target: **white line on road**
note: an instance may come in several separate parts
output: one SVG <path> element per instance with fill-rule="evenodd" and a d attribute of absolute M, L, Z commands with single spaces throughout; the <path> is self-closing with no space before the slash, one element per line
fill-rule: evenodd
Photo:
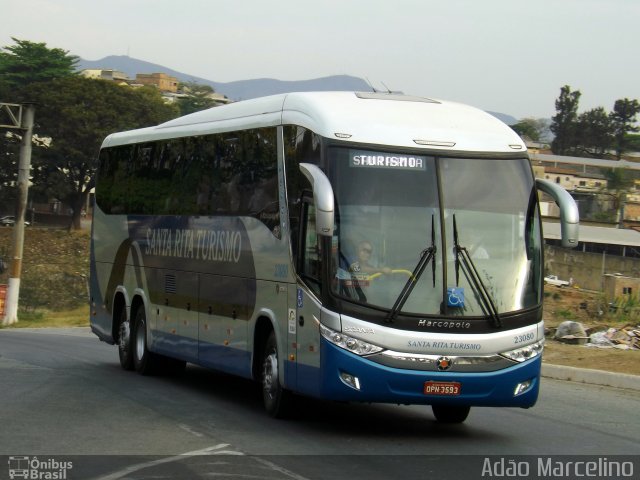
<path fill-rule="evenodd" d="M 197 437 L 203 437 L 204 435 L 190 428 L 188 425 L 184 424 L 179 424 L 178 426 L 182 429 L 191 434 Z"/>
<path fill-rule="evenodd" d="M 118 480 L 126 477 L 132 473 L 159 465 L 183 460 L 187 457 L 191 457 L 209 455 L 245 455 L 241 452 L 230 450 L 223 450 L 230 445 L 228 444 L 220 444 L 199 450 L 198 450 L 164 458 L 158 460 L 146 462 L 129 466 L 116 472 L 103 476 L 97 478 L 96 480 Z"/>
<path fill-rule="evenodd" d="M 274 471 L 276 471 L 294 480 L 311 480 L 306 477 L 300 475 L 290 471 L 271 462 L 257 457 L 251 457 L 256 461 L 264 465 Z"/>

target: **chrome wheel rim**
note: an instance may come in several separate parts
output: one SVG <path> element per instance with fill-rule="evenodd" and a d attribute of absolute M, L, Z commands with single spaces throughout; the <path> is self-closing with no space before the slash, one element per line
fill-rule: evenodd
<path fill-rule="evenodd" d="M 145 351 L 146 335 L 146 326 L 144 320 L 141 319 L 137 327 L 136 338 L 136 353 L 138 359 L 142 359 L 144 355 Z"/>
<path fill-rule="evenodd" d="M 278 379 L 278 375 L 277 354 L 274 351 L 265 358 L 263 365 L 263 376 L 262 374 L 263 392 L 271 398 L 275 396 L 279 382 Z"/>
<path fill-rule="evenodd" d="M 120 324 L 119 335 L 119 340 L 118 344 L 119 348 L 123 353 L 127 350 L 130 343 L 130 322 L 127 320 Z"/>

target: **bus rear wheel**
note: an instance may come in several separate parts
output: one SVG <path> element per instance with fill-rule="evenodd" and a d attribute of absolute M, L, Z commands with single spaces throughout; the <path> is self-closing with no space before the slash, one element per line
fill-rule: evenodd
<path fill-rule="evenodd" d="M 261 371 L 261 381 L 263 401 L 265 409 L 269 415 L 275 418 L 284 418 L 290 413 L 291 403 L 291 392 L 283 388 L 279 379 L 279 360 L 276 339 L 273 330 L 267 340 L 263 351 Z"/>
<path fill-rule="evenodd" d="M 451 424 L 458 423 L 463 423 L 466 419 L 470 411 L 470 407 L 468 406 L 432 405 L 433 414 L 438 422 Z"/>
<path fill-rule="evenodd" d="M 133 363 L 136 371 L 143 375 L 150 375 L 156 372 L 157 368 L 158 359 L 154 353 L 149 351 L 147 345 L 147 331 L 146 316 L 144 307 L 140 306 L 136 311 L 133 327 L 132 343 Z"/>
<path fill-rule="evenodd" d="M 131 332 L 131 321 L 127 318 L 126 307 L 127 306 L 123 305 L 120 313 L 118 335 L 118 349 L 120 364 L 124 370 L 134 370 L 133 352 Z"/>

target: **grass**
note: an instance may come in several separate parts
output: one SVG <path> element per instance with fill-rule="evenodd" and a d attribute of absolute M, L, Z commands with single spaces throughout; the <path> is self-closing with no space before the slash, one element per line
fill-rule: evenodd
<path fill-rule="evenodd" d="M 66 311 L 48 311 L 44 310 L 38 311 L 18 311 L 18 322 L 3 328 L 37 328 L 54 327 L 58 328 L 65 327 L 85 327 L 89 326 L 89 305 Z"/>
<path fill-rule="evenodd" d="M 30 228 L 25 231 L 25 237 L 19 297 L 18 322 L 5 328 L 72 327 L 89 325 L 89 315 L 87 281 L 89 266 L 89 234 L 88 230 L 78 231 L 69 231 L 60 229 Z M 11 228 L 0 228 L 0 255 L 7 259 L 13 239 Z M 0 284 L 8 284 L 9 269 L 0 275 Z"/>
<path fill-rule="evenodd" d="M 567 309 L 562 309 L 557 312 L 558 316 L 568 320 L 572 320 L 575 319 L 575 314 L 571 311 Z"/>

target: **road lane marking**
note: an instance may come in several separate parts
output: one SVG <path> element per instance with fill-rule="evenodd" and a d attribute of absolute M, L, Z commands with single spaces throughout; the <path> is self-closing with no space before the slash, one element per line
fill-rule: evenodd
<path fill-rule="evenodd" d="M 119 480 L 126 477 L 135 472 L 163 464 L 175 462 L 183 460 L 188 457 L 212 455 L 229 455 L 244 456 L 242 452 L 231 450 L 225 450 L 230 444 L 219 444 L 199 450 L 188 452 L 173 456 L 167 457 L 153 461 L 146 462 L 129 466 L 125 468 L 107 475 L 97 477 L 96 480 Z"/>
<path fill-rule="evenodd" d="M 188 425 L 184 424 L 179 424 L 178 426 L 182 429 L 191 434 L 197 437 L 204 437 L 204 435 L 190 428 Z"/>
<path fill-rule="evenodd" d="M 256 461 L 262 464 L 272 470 L 280 473 L 294 480 L 310 480 L 310 479 L 301 475 L 295 473 L 267 460 L 257 457 L 251 457 Z"/>

